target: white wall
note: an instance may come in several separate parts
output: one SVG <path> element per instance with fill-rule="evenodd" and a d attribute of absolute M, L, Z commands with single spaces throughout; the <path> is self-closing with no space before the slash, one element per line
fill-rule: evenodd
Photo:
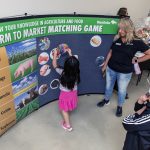
<path fill-rule="evenodd" d="M 68 13 L 73 14 L 71 13 L 76 12 L 79 14 L 89 14 L 108 15 L 116 15 L 117 10 L 121 7 L 127 7 L 128 9 L 129 14 L 134 21 L 138 19 L 139 18 L 146 17 L 150 9 L 150 0 L 101 0 L 3 0 L 5 1 L 1 1 L 0 18 L 5 17 L 24 14 L 26 12 L 29 14 L 61 14 Z"/>

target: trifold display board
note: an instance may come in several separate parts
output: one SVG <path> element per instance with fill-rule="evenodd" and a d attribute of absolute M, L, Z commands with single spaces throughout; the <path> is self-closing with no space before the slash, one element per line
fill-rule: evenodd
<path fill-rule="evenodd" d="M 60 52 L 57 58 L 59 64 L 63 67 L 64 62 L 68 55 L 62 50 L 69 47 L 72 51 L 73 55 L 77 55 L 80 62 L 81 78 L 81 82 L 79 85 L 78 91 L 79 95 L 90 93 L 104 93 L 105 80 L 102 76 L 101 67 L 106 57 L 112 43 L 114 35 L 117 33 L 118 18 L 110 16 L 84 15 L 46 15 L 44 16 L 33 16 L 5 19 L 0 19 L 0 135 L 2 135 L 7 129 L 26 116 L 35 110 L 51 101 L 58 99 L 59 95 L 59 76 L 52 67 L 53 51 L 59 48 Z"/>

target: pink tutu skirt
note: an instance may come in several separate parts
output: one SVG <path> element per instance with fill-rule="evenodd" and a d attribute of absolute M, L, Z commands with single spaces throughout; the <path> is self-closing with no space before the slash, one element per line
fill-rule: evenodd
<path fill-rule="evenodd" d="M 59 98 L 58 105 L 59 103 L 59 108 L 62 112 L 62 110 L 68 112 L 66 111 L 71 111 L 75 109 L 77 106 L 78 100 L 77 91 L 71 91 L 69 92 L 61 91 Z"/>

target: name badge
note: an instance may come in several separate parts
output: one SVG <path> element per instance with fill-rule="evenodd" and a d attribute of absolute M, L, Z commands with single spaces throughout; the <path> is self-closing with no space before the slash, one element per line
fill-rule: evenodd
<path fill-rule="evenodd" d="M 117 43 L 115 44 L 121 46 L 121 43 Z"/>
<path fill-rule="evenodd" d="M 125 45 L 133 45 L 133 43 L 128 43 Z"/>

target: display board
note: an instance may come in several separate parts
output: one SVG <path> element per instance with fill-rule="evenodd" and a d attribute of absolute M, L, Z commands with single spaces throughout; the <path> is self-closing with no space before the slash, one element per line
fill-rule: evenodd
<path fill-rule="evenodd" d="M 80 62 L 81 78 L 81 82 L 79 85 L 78 91 L 79 95 L 90 93 L 104 93 L 105 80 L 102 76 L 101 67 L 106 57 L 112 43 L 114 35 L 117 33 L 118 18 L 110 16 L 74 15 L 58 15 L 48 16 L 33 16 L 0 20 L 0 92 L 0 135 L 4 133 L 8 128 L 16 123 L 35 110 L 51 101 L 58 99 L 59 93 L 59 76 L 52 67 L 53 52 L 56 48 L 61 50 L 67 47 L 69 47 L 72 51 L 73 55 L 77 55 Z M 62 51 L 61 51 L 57 58 L 59 64 L 63 67 L 64 62 L 68 55 Z"/>
<path fill-rule="evenodd" d="M 1 114 L 0 121 L 1 129 L 0 134 L 1 134 L 7 130 L 7 128 L 22 119 L 33 111 L 39 108 L 38 91 L 38 85 L 37 68 L 37 64 L 36 43 L 36 39 L 34 38 L 35 39 L 31 39 L 24 41 L 19 42 L 12 44 L 4 46 L 6 47 L 1 47 L 0 50 L 1 55 L 0 56 L 1 61 L 0 62 L 1 66 L 0 71 L 0 108 Z M 9 120 L 5 122 L 4 120 Z"/>

